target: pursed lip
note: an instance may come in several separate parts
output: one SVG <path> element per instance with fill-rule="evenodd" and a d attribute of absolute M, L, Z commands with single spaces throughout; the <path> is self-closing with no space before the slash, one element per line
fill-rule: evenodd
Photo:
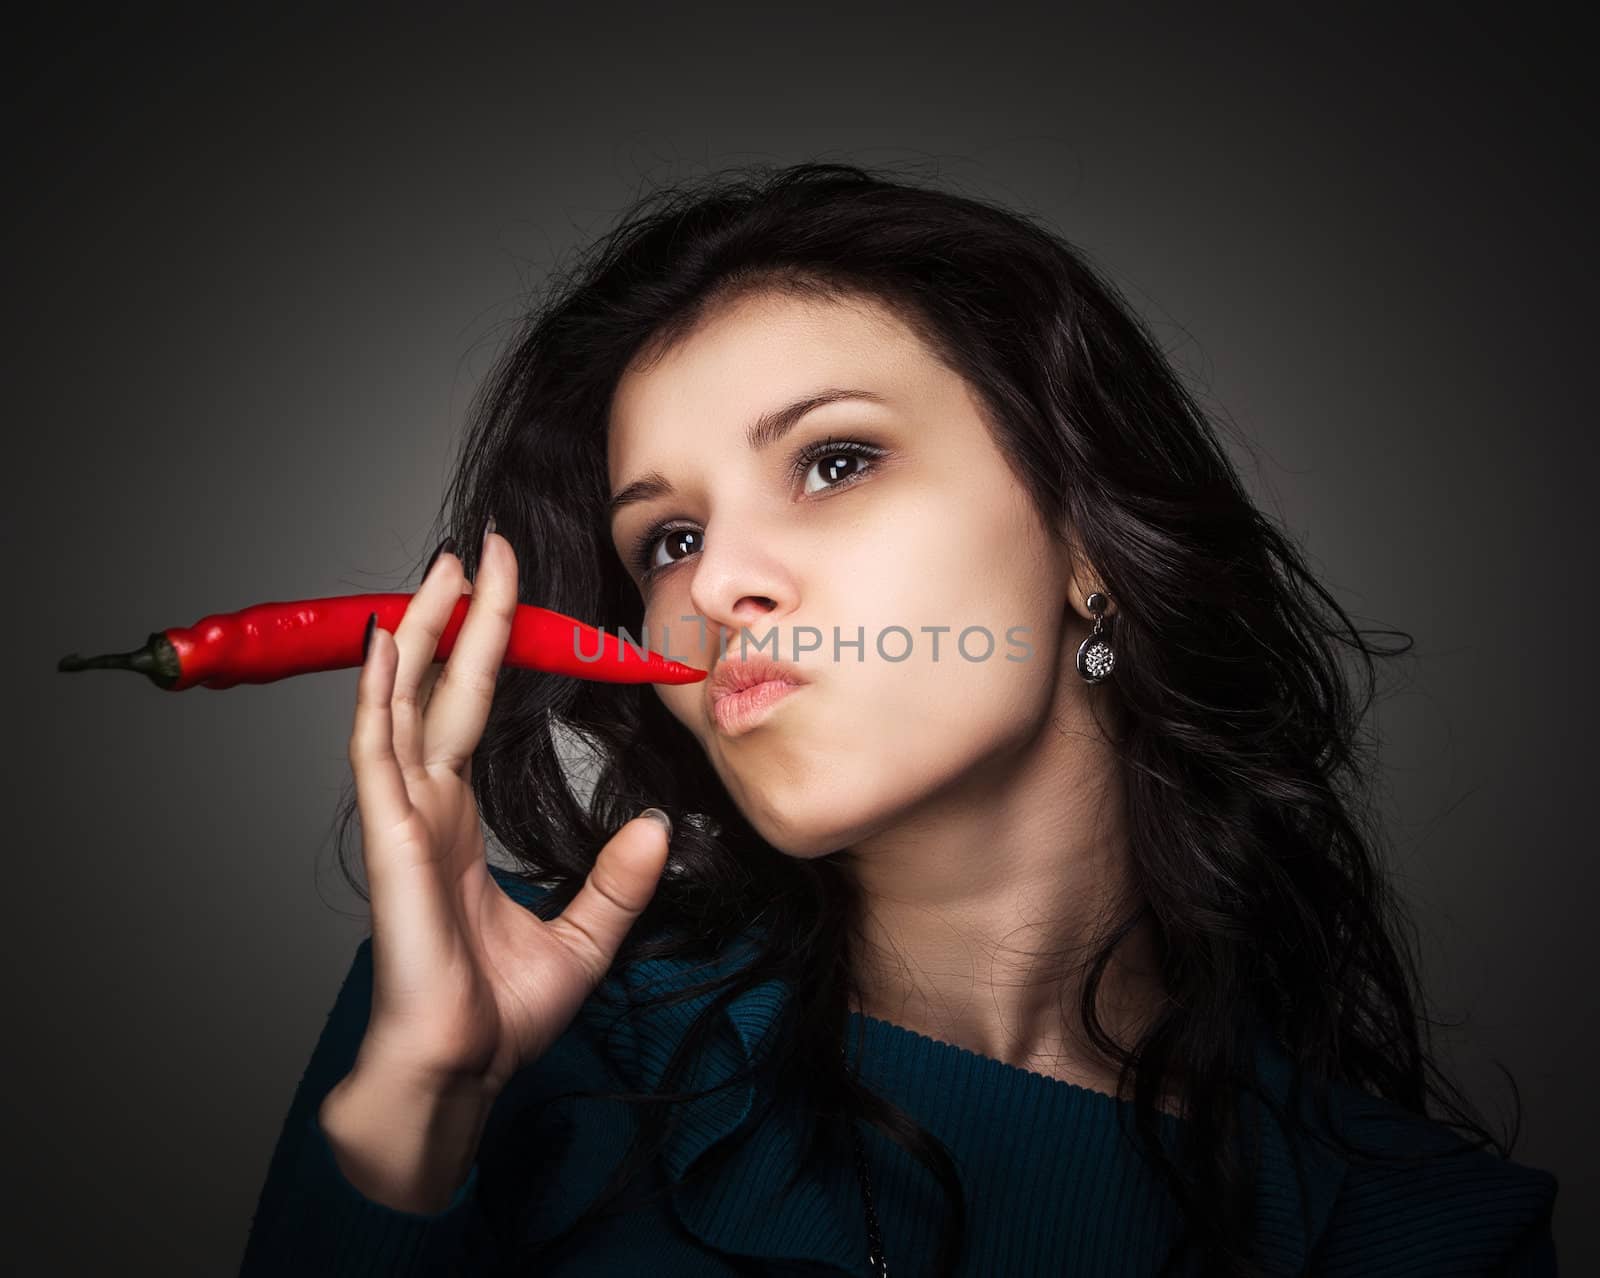
<path fill-rule="evenodd" d="M 709 701 L 712 706 L 725 697 L 766 682 L 776 681 L 797 685 L 809 682 L 808 678 L 798 667 L 791 664 L 773 660 L 758 654 L 750 657 L 738 659 L 726 658 L 719 662 L 707 680 Z"/>

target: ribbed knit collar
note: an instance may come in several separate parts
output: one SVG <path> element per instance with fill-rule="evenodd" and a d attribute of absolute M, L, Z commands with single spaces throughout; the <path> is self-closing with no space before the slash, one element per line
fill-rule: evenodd
<path fill-rule="evenodd" d="M 717 1173 L 671 1191 L 671 1202 L 683 1226 L 709 1246 L 737 1256 L 827 1264 L 846 1274 L 865 1273 L 868 1247 L 862 1199 L 852 1164 L 782 1187 L 800 1158 L 804 1134 L 801 1114 L 772 1110 Z M 1259 1257 L 1274 1274 L 1304 1272 L 1307 1256 L 1327 1225 L 1347 1164 L 1321 1141 L 1290 1133 L 1248 1093 L 1240 1098 L 1248 1123 L 1265 1119 L 1257 1196 Z M 1029 1088 L 1027 1100 L 1066 1115 L 1085 1132 L 1131 1125 L 1132 1103 L 1008 1065 L 855 1013 L 850 1020 L 851 1058 L 864 1049 L 863 1072 L 869 1082 L 894 1060 L 916 1068 L 936 1057 L 949 1067 L 943 1080 L 957 1085 L 979 1081 L 1008 1093 Z M 635 963 L 601 985 L 595 1007 L 614 1005 L 619 978 L 639 1008 L 610 1030 L 629 1039 L 623 1058 L 641 1090 L 657 1088 L 676 1044 L 716 993 L 703 993 L 673 1005 L 659 1004 L 660 995 L 716 977 L 731 976 L 754 952 L 750 938 L 740 938 L 709 965 L 669 959 Z M 751 1060 L 790 993 L 787 985 L 771 979 L 743 993 L 723 1010 L 726 1028 L 698 1055 L 679 1091 L 709 1088 Z M 663 1155 L 672 1177 L 678 1181 L 701 1155 L 731 1135 L 757 1111 L 753 1084 L 744 1083 L 679 1106 Z M 1255 1036 L 1256 1066 L 1263 1090 L 1285 1108 L 1294 1066 L 1268 1033 Z M 1325 1130 L 1315 1115 L 1309 1087 L 1302 1087 L 1298 1110 L 1313 1131 Z M 1310 1234 L 1304 1232 L 1296 1161 L 1304 1172 Z M 917 1091 L 914 1068 L 884 1080 Z M 1162 1114 L 1164 1134 L 1176 1132 L 1178 1119 Z"/>

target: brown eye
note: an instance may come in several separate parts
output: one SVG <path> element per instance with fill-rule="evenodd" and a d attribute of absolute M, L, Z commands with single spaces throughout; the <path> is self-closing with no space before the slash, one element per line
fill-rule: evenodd
<path fill-rule="evenodd" d="M 693 528 L 675 528 L 653 536 L 645 546 L 642 567 L 645 572 L 653 572 L 681 558 L 694 553 L 701 548 L 701 532 Z M 667 551 L 666 562 L 659 561 L 659 551 Z"/>
<path fill-rule="evenodd" d="M 835 451 L 826 454 L 808 466 L 806 472 L 807 486 L 805 491 L 809 493 L 837 485 L 854 477 L 866 469 L 866 462 L 864 458 L 851 452 Z M 815 489 L 808 482 L 812 473 L 819 473 L 825 481 Z"/>

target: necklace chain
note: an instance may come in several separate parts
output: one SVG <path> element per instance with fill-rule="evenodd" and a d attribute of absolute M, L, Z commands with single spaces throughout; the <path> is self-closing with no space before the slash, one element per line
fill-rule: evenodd
<path fill-rule="evenodd" d="M 858 1130 L 852 1119 L 851 1132 L 855 1150 L 857 1169 L 865 1204 L 869 1245 L 868 1265 L 870 1274 L 877 1278 L 887 1278 L 887 1265 L 883 1252 L 882 1237 L 874 1207 L 864 1151 Z"/>
<path fill-rule="evenodd" d="M 887 1278 L 887 1265 L 883 1251 L 881 1231 L 874 1207 L 864 1150 L 856 1124 L 851 1118 L 850 1126 L 855 1155 L 856 1166 L 865 1207 L 869 1247 L 868 1263 L 869 1273 L 874 1278 Z M 841 1044 L 841 1060 L 847 1060 L 846 1048 Z"/>

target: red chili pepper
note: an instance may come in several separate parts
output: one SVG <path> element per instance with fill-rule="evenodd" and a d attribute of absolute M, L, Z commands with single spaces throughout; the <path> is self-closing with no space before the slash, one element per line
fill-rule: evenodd
<path fill-rule="evenodd" d="M 369 614 L 376 612 L 378 625 L 391 632 L 399 625 L 412 594 L 380 593 L 258 604 L 234 613 L 207 616 L 191 626 L 151 633 L 145 647 L 131 652 L 83 658 L 74 653 L 59 660 L 57 670 L 126 669 L 144 673 L 161 689 L 175 691 L 198 685 L 220 690 L 242 683 L 267 683 L 295 675 L 361 666 L 364 631 Z M 561 613 L 531 605 L 517 605 L 503 664 L 603 682 L 684 684 L 703 680 L 708 672 L 656 654 Z M 442 634 L 433 660 L 442 662 L 450 656 L 471 599 L 463 594 Z"/>

